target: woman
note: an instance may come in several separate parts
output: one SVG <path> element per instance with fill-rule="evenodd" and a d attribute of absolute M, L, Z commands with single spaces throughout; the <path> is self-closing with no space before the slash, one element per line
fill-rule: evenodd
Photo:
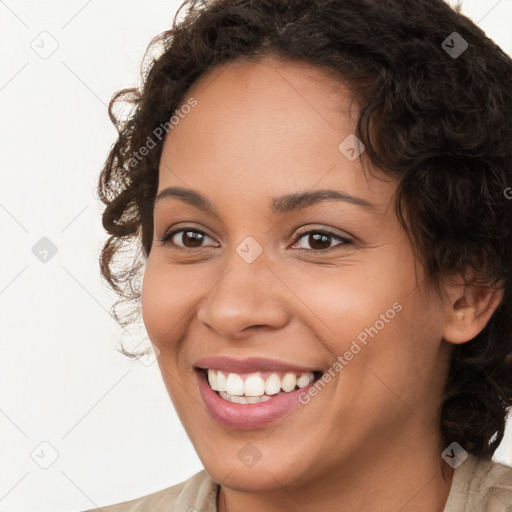
<path fill-rule="evenodd" d="M 296 511 L 405 512 L 506 511 L 512 504 L 512 468 L 490 461 L 503 436 L 507 411 L 512 402 L 511 335 L 512 204 L 507 193 L 512 183 L 512 60 L 469 20 L 439 0 L 265 0 L 214 0 L 205 5 L 189 4 L 187 15 L 152 42 L 142 90 L 124 90 L 112 99 L 110 113 L 120 132 L 100 176 L 99 191 L 105 206 L 102 223 L 111 236 L 101 254 L 101 273 L 124 300 L 140 301 L 143 320 L 171 400 L 205 469 L 182 483 L 142 498 L 101 509 L 105 511 Z M 140 257 L 124 272 L 115 265 L 125 245 L 141 247 Z M 113 108 L 124 101 L 135 106 L 127 120 L 115 116 Z M 140 296 L 132 284 L 142 268 L 145 274 Z"/>

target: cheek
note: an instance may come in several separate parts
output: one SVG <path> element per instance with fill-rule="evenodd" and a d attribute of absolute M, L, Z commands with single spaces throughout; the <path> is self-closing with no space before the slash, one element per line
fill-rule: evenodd
<path fill-rule="evenodd" d="M 166 352 L 173 351 L 190 326 L 193 315 L 197 314 L 197 306 L 208 290 L 215 285 L 215 276 L 212 272 L 202 271 L 192 265 L 172 265 L 165 259 L 165 255 L 151 253 L 146 264 L 142 287 L 141 302 L 142 317 L 147 332 L 151 341 L 159 347 L 165 359 Z"/>
<path fill-rule="evenodd" d="M 172 279 L 172 274 L 150 256 L 146 265 L 142 287 L 141 304 L 142 317 L 150 339 L 162 349 L 179 334 L 180 324 L 179 320 L 184 316 L 184 295 L 185 291 L 181 285 Z"/>
<path fill-rule="evenodd" d="M 303 323 L 316 326 L 318 339 L 329 341 L 331 352 L 339 354 L 348 349 L 352 341 L 360 334 L 364 338 L 365 329 L 369 329 L 376 324 L 379 329 L 391 323 L 401 313 L 397 313 L 404 296 L 404 288 L 396 272 L 392 267 L 385 269 L 367 266 L 359 267 L 355 264 L 331 269 L 313 267 L 300 279 L 295 275 L 293 291 L 303 302 L 306 307 L 301 308 L 308 317 Z M 384 314 L 384 321 L 380 316 Z"/>

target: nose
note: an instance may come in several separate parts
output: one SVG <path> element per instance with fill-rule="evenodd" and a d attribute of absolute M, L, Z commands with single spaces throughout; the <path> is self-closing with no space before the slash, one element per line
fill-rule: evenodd
<path fill-rule="evenodd" d="M 283 327 L 288 323 L 290 316 L 286 300 L 287 288 L 277 276 L 275 270 L 270 268 L 264 254 L 250 264 L 245 261 L 235 252 L 222 269 L 222 273 L 216 285 L 214 285 L 199 304 L 197 315 L 198 320 L 225 339 L 240 339 L 247 335 L 247 331 L 251 331 L 255 328 L 274 330 Z"/>

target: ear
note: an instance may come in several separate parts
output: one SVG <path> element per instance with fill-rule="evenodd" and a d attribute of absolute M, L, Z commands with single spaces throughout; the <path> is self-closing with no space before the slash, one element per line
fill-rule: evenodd
<path fill-rule="evenodd" d="M 444 339 L 450 343 L 459 344 L 466 342 L 472 339 L 482 331 L 503 298 L 503 288 L 478 285 L 467 285 L 462 283 L 462 277 L 456 284 L 448 285 L 447 289 L 449 300 L 446 306 L 445 315 L 445 322 L 443 334 Z"/>

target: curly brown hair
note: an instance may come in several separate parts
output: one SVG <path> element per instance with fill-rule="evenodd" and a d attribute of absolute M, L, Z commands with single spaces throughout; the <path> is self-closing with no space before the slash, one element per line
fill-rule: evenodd
<path fill-rule="evenodd" d="M 111 309 L 116 320 L 124 327 L 133 321 L 133 311 L 121 317 L 116 310 L 120 304 L 139 304 L 140 288 L 133 285 L 151 250 L 153 231 L 153 207 L 158 185 L 158 170 L 163 142 L 162 127 L 169 131 L 169 118 L 178 111 L 189 88 L 198 78 L 219 65 L 237 60 L 257 60 L 268 55 L 302 61 L 328 72 L 348 86 L 360 109 L 356 135 L 367 147 L 363 156 L 384 172 L 399 179 L 397 213 L 429 277 L 438 290 L 442 278 L 457 275 L 467 276 L 468 283 L 504 288 L 503 300 L 483 330 L 472 340 L 454 347 L 438 420 L 442 449 L 455 441 L 477 458 L 490 459 L 503 438 L 508 408 L 512 403 L 512 287 L 508 284 L 512 267 L 512 203 L 505 192 L 512 181 L 512 60 L 470 20 L 440 0 L 217 0 L 183 3 L 176 14 L 171 28 L 151 40 L 142 64 L 142 87 L 119 90 L 110 101 L 109 114 L 119 133 L 98 180 L 98 193 L 105 206 L 102 219 L 109 236 L 100 255 L 101 274 L 120 297 Z M 120 269 L 116 264 L 127 247 L 139 250 L 129 266 Z M 129 105 L 130 113 L 123 118 L 116 107 Z M 464 51 L 459 55 L 450 52 L 456 41 Z M 138 151 L 152 141 L 151 151 Z"/>

